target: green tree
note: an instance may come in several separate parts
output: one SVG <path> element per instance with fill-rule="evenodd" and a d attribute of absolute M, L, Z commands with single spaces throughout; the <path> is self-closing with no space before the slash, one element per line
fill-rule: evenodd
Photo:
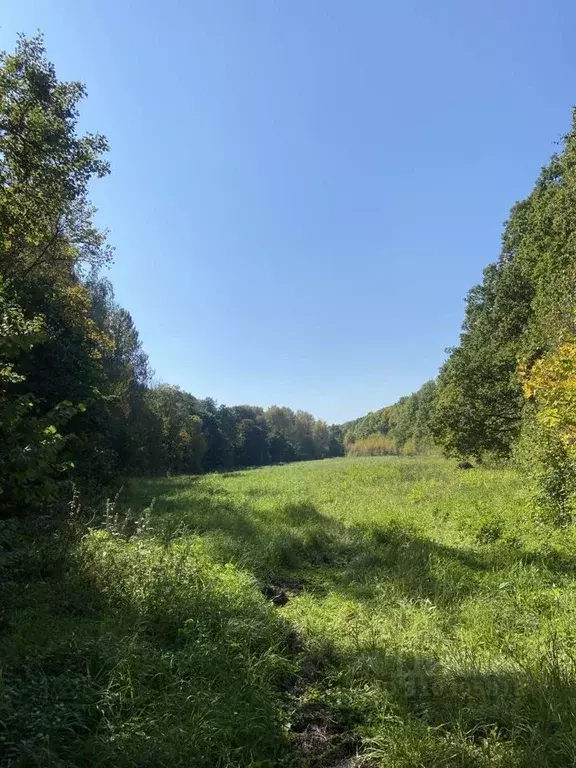
<path fill-rule="evenodd" d="M 452 350 L 439 375 L 433 419 L 433 434 L 449 454 L 480 456 L 488 452 L 503 456 L 509 455 L 518 437 L 521 422 L 523 401 L 517 374 L 517 366 L 524 335 L 529 326 L 534 287 L 524 265 L 516 261 L 510 248 L 511 237 L 505 237 L 504 242 L 509 245 L 503 251 L 500 261 L 487 267 L 484 272 L 484 282 L 469 291 L 460 345 Z M 516 229 L 518 224 L 514 210 L 506 229 Z M 517 207 L 518 216 L 525 217 L 525 207 Z"/>
<path fill-rule="evenodd" d="M 329 456 L 334 457 L 343 456 L 345 452 L 344 447 L 344 437 L 342 427 L 339 425 L 330 425 L 329 430 Z"/>
<path fill-rule="evenodd" d="M 96 412 L 85 415 L 100 398 L 105 379 L 100 360 L 108 341 L 90 317 L 90 296 L 81 281 L 82 271 L 102 264 L 111 257 L 104 235 L 94 227 L 88 193 L 90 179 L 105 175 L 109 169 L 102 156 L 107 148 L 105 139 L 97 134 L 77 135 L 78 103 L 85 93 L 81 84 L 58 82 L 53 66 L 47 61 L 41 37 L 30 39 L 20 38 L 15 53 L 0 55 L 0 265 L 5 306 L 19 307 L 24 318 L 42 317 L 43 333 L 34 343 L 20 348 L 18 360 L 19 377 L 3 395 L 13 403 L 26 399 L 30 405 L 17 421 L 4 422 L 5 441 L 28 457 L 42 452 L 45 478 L 52 476 L 76 458 L 75 440 L 95 421 Z M 34 438 L 34 423 L 41 423 L 62 437 L 57 455 L 45 451 Z M 5 329 L 9 338 L 14 326 L 9 323 Z M 98 451 L 97 440 L 90 441 L 94 453 Z"/>
<path fill-rule="evenodd" d="M 258 424 L 255 420 L 248 418 L 244 418 L 239 422 L 236 449 L 236 462 L 238 466 L 259 466 L 268 463 L 270 460 L 267 437 L 267 433 L 265 427 Z"/>
<path fill-rule="evenodd" d="M 161 384 L 148 390 L 146 398 L 149 407 L 159 420 L 161 439 L 160 453 L 161 463 L 158 470 L 175 474 L 194 474 L 202 471 L 202 462 L 206 447 L 206 441 L 202 433 L 202 421 L 197 413 L 198 401 L 193 396 L 177 387 Z"/>
<path fill-rule="evenodd" d="M 83 85 L 77 82 L 66 83 L 58 81 L 52 64 L 47 61 L 42 38 L 38 36 L 29 40 L 20 36 L 15 54 L 0 54 L 0 233 L 0 269 L 9 281 L 40 274 L 67 279 L 82 265 L 97 266 L 110 259 L 111 253 L 104 234 L 96 229 L 92 219 L 93 209 L 88 198 L 88 187 L 92 178 L 104 176 L 110 170 L 103 156 L 108 147 L 105 138 L 99 134 L 77 135 L 78 105 L 86 93 Z"/>
<path fill-rule="evenodd" d="M 147 407 L 145 400 L 146 391 L 151 379 L 151 372 L 147 355 L 143 351 L 139 335 L 129 312 L 119 306 L 116 302 L 111 284 L 93 274 L 86 283 L 92 299 L 91 317 L 110 342 L 103 351 L 101 360 L 106 378 L 107 408 L 106 422 L 104 431 L 117 456 L 118 471 L 140 474 L 154 471 L 155 464 L 153 442 L 158 438 L 158 423 Z"/>
<path fill-rule="evenodd" d="M 293 444 L 287 440 L 283 434 L 276 432 L 270 432 L 268 435 L 268 451 L 271 463 L 289 462 L 295 460 L 295 453 Z"/>
<path fill-rule="evenodd" d="M 322 459 L 327 458 L 330 454 L 330 435 L 328 426 L 326 422 L 322 420 L 316 420 L 313 425 L 312 431 L 312 435 L 314 446 L 314 456 L 318 459 Z"/>
<path fill-rule="evenodd" d="M 198 413 L 202 420 L 202 431 L 206 444 L 206 451 L 203 457 L 203 468 L 208 471 L 232 468 L 234 464 L 234 443 L 236 432 L 234 421 L 228 418 L 227 410 L 224 406 L 219 408 L 216 402 L 211 398 L 207 398 L 198 402 Z"/>
<path fill-rule="evenodd" d="M 68 420 L 74 412 L 72 404 L 66 401 L 51 409 L 39 414 L 34 396 L 29 393 L 25 376 L 20 371 L 20 361 L 37 343 L 41 343 L 44 337 L 44 320 L 40 315 L 28 319 L 14 297 L 8 299 L 3 282 L 0 278 L 0 506 L 6 511 L 27 511 L 32 507 L 54 500 L 57 494 L 57 480 L 59 475 L 69 467 L 63 455 L 64 442 L 59 430 L 60 425 Z"/>
<path fill-rule="evenodd" d="M 315 421 L 313 416 L 309 413 L 299 409 L 295 414 L 294 443 L 295 452 L 298 460 L 307 460 L 314 459 L 316 455 L 316 450 L 314 440 L 314 427 Z"/>

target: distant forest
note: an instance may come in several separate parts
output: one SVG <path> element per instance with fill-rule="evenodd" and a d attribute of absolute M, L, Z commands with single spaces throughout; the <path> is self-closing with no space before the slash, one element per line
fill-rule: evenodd
<path fill-rule="evenodd" d="M 434 381 L 428 381 L 418 391 L 408 396 L 403 397 L 395 404 L 370 413 L 361 418 L 341 425 L 341 429 L 346 452 L 353 455 L 379 455 L 396 454 L 413 455 L 430 451 L 433 446 L 431 423 L 436 385 Z"/>
<path fill-rule="evenodd" d="M 571 518 L 576 488 L 576 127 L 566 135 L 561 149 L 542 170 L 530 195 L 513 207 L 503 232 L 501 256 L 485 269 L 483 282 L 470 291 L 459 345 L 451 351 L 437 378 L 393 405 L 344 424 L 331 426 L 307 413 L 283 407 L 227 406 L 195 396 L 169 384 L 153 384 L 150 365 L 129 312 L 118 305 L 103 269 L 113 256 L 104 232 L 95 227 L 88 191 L 91 182 L 109 173 L 106 139 L 99 134 L 78 135 L 79 104 L 86 94 L 82 83 L 59 81 L 45 51 L 42 37 L 21 38 L 14 52 L 0 56 L 0 483 L 3 505 L 9 509 L 31 508 L 58 500 L 71 481 L 83 487 L 105 486 L 120 476 L 200 472 L 345 455 L 415 453 L 438 449 L 449 455 L 520 463 L 533 479 L 538 506 L 559 521 Z"/>

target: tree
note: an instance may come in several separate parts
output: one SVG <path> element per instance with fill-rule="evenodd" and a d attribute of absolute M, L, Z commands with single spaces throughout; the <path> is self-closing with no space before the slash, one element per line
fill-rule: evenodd
<path fill-rule="evenodd" d="M 440 373 L 435 400 L 432 427 L 434 436 L 442 445 L 447 453 L 452 455 L 481 457 L 487 452 L 505 456 L 509 454 L 518 435 L 521 417 L 522 401 L 521 391 L 515 375 L 516 361 L 512 351 L 491 344 L 478 346 L 467 344 L 454 351 Z"/>
<path fill-rule="evenodd" d="M 298 460 L 309 460 L 315 458 L 315 449 L 313 433 L 314 425 L 315 420 L 311 414 L 302 410 L 298 410 L 295 414 L 294 439 L 294 445 L 296 456 Z"/>
<path fill-rule="evenodd" d="M 72 467 L 82 435 L 94 423 L 105 378 L 100 359 L 109 341 L 90 317 L 90 297 L 81 280 L 82 270 L 105 263 L 111 256 L 104 235 L 94 227 L 87 189 L 91 179 L 105 175 L 109 169 L 102 156 L 107 148 L 105 139 L 97 134 L 77 135 L 77 106 L 85 91 L 80 84 L 58 82 L 52 65 L 46 59 L 41 37 L 30 39 L 20 38 L 14 54 L 0 54 L 0 272 L 3 276 L 4 307 L 18 307 L 27 322 L 42 316 L 43 335 L 21 349 L 18 356 L 19 379 L 11 381 L 4 397 L 15 403 L 25 398 L 29 405 L 16 422 L 5 422 L 5 440 L 27 456 L 42 452 L 45 478 L 61 473 L 63 466 Z M 50 433 L 61 437 L 58 455 L 45 451 L 46 438 L 34 438 L 34 424 L 45 424 Z M 92 447 L 91 468 L 97 466 L 98 440 L 84 441 L 84 448 Z M 14 333 L 14 325 L 7 323 L 6 334 Z"/>
<path fill-rule="evenodd" d="M 342 428 L 340 425 L 330 425 L 329 430 L 329 456 L 334 457 L 343 456 L 345 452 L 344 447 L 344 440 Z"/>
<path fill-rule="evenodd" d="M 161 466 L 157 469 L 173 474 L 192 474 L 201 472 L 203 456 L 206 450 L 206 441 L 201 430 L 202 424 L 201 419 L 197 414 L 198 401 L 193 396 L 177 387 L 163 384 L 148 390 L 146 398 L 148 405 L 159 421 L 161 438 Z"/>
<path fill-rule="evenodd" d="M 251 418 L 244 418 L 239 422 L 236 450 L 236 462 L 238 466 L 259 466 L 269 462 L 269 456 L 266 429 Z"/>
<path fill-rule="evenodd" d="M 69 467 L 63 455 L 64 442 L 58 428 L 70 418 L 74 411 L 72 404 L 66 401 L 40 415 L 37 412 L 35 399 L 27 390 L 26 377 L 19 371 L 19 363 L 22 357 L 44 339 L 44 318 L 37 316 L 28 319 L 14 298 L 7 298 L 2 278 L 0 281 L 0 504 L 6 511 L 23 511 L 54 500 L 57 493 L 57 476 Z"/>
<path fill-rule="evenodd" d="M 208 471 L 233 468 L 234 463 L 234 442 L 236 438 L 236 431 L 234 420 L 229 417 L 228 410 L 224 407 L 219 408 L 214 400 L 209 397 L 199 403 L 199 414 L 202 420 L 202 433 L 206 442 L 206 451 L 203 458 L 203 468 Z"/>
<path fill-rule="evenodd" d="M 158 426 L 152 413 L 148 411 L 145 401 L 145 393 L 151 379 L 151 373 L 148 357 L 143 350 L 139 335 L 129 312 L 119 306 L 115 300 L 111 283 L 92 274 L 86 284 L 92 298 L 91 317 L 110 341 L 102 356 L 102 363 L 106 377 L 106 390 L 108 397 L 108 412 L 106 422 L 106 434 L 117 455 L 118 470 L 138 474 L 152 472 L 154 468 L 152 457 L 154 450 L 151 443 L 158 436 Z"/>
<path fill-rule="evenodd" d="M 294 446 L 288 441 L 284 435 L 277 432 L 271 432 L 268 436 L 268 451 L 271 463 L 289 462 L 293 461 L 295 458 Z"/>
<path fill-rule="evenodd" d="M 313 425 L 312 431 L 312 435 L 314 446 L 314 458 L 321 459 L 327 458 L 330 454 L 330 435 L 328 426 L 324 420 L 316 420 Z"/>
<path fill-rule="evenodd" d="M 62 83 L 57 80 L 53 65 L 47 61 L 41 35 L 31 39 L 20 37 L 15 54 L 0 54 L 0 233 L 0 269 L 9 281 L 34 275 L 69 278 L 79 265 L 98 266 L 111 258 L 104 234 L 95 228 L 92 219 L 93 210 L 88 199 L 88 187 L 92 178 L 105 176 L 110 169 L 102 155 L 109 149 L 105 138 L 99 134 L 77 135 L 78 104 L 87 91 L 79 82 Z"/>
<path fill-rule="evenodd" d="M 514 259 L 508 246 L 498 264 L 489 265 L 484 272 L 484 282 L 469 291 L 460 345 L 452 350 L 439 375 L 433 418 L 433 433 L 448 454 L 480 456 L 487 452 L 503 456 L 509 455 L 518 437 L 521 421 L 523 400 L 516 372 L 523 336 L 529 325 L 534 287 L 525 267 Z M 514 214 L 508 228 L 515 228 Z M 523 217 L 526 209 L 518 208 Z"/>

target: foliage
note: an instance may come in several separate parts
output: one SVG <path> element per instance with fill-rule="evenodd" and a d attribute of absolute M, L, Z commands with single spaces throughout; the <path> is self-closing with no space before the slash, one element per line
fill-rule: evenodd
<path fill-rule="evenodd" d="M 533 292 L 524 270 L 503 255 L 499 264 L 487 267 L 484 273 L 484 282 L 470 291 L 467 300 L 466 313 L 460 345 L 451 351 L 450 356 L 440 372 L 432 422 L 432 430 L 436 439 L 443 445 L 447 453 L 454 455 L 482 457 L 486 452 L 504 456 L 509 455 L 519 432 L 522 407 L 522 393 L 516 374 L 521 334 L 527 326 Z M 507 228 L 515 227 L 514 212 Z"/>
<path fill-rule="evenodd" d="M 474 456 L 479 458 L 488 453 L 504 456 L 508 456 L 519 432 L 522 403 L 521 389 L 515 377 L 517 361 L 515 355 L 501 349 L 492 344 L 476 348 L 464 341 L 460 347 L 452 352 L 451 356 L 440 372 L 434 406 L 434 411 L 431 428 L 436 440 L 442 444 L 447 454 L 458 456 Z"/>
<path fill-rule="evenodd" d="M 78 104 L 85 95 L 85 87 L 77 82 L 64 83 L 57 80 L 53 65 L 47 61 L 41 36 L 30 39 L 20 37 L 15 53 L 0 55 L 0 233 L 0 266 L 5 276 L 11 280 L 25 277 L 33 273 L 67 280 L 78 265 L 99 265 L 110 258 L 104 235 L 96 230 L 92 221 L 92 209 L 88 200 L 88 186 L 92 178 L 105 176 L 109 168 L 102 155 L 107 149 L 107 142 L 99 133 L 77 137 Z"/>
<path fill-rule="evenodd" d="M 525 419 L 524 442 L 520 455 L 525 461 L 529 457 L 529 465 L 536 479 L 536 491 L 535 500 L 540 511 L 558 525 L 563 525 L 572 521 L 576 503 L 576 344 L 571 340 L 565 342 L 553 351 L 536 360 L 529 370 L 520 364 L 519 373 L 525 396 L 532 406 Z"/>
<path fill-rule="evenodd" d="M 526 399 L 534 398 L 538 406 L 537 417 L 544 427 L 556 431 L 563 442 L 572 449 L 576 441 L 576 340 L 571 340 L 564 343 L 552 352 L 545 355 L 534 362 L 528 374 L 522 366 L 520 373 Z"/>
<path fill-rule="evenodd" d="M 375 456 L 398 455 L 400 450 L 395 440 L 387 435 L 377 433 L 367 437 L 345 443 L 347 455 L 354 456 Z"/>
<path fill-rule="evenodd" d="M 160 446 L 159 452 L 161 464 L 160 470 L 171 474 L 198 473 L 201 469 L 203 455 L 206 449 L 206 442 L 201 430 L 201 420 L 196 413 L 197 401 L 194 397 L 174 386 L 160 385 L 149 390 L 146 394 L 147 405 L 157 418 L 160 428 L 159 432 Z"/>
<path fill-rule="evenodd" d="M 105 175 L 108 169 L 102 157 L 107 142 L 97 134 L 77 137 L 78 103 L 85 91 L 79 83 L 58 83 L 52 65 L 46 60 L 41 37 L 19 40 L 15 53 L 0 55 L 0 274 L 2 278 L 3 354 L 2 431 L 3 443 L 0 482 L 4 488 L 2 506 L 20 506 L 22 512 L 29 506 L 54 500 L 56 477 L 72 467 L 75 458 L 90 454 L 90 463 L 96 467 L 97 442 L 83 439 L 90 419 L 94 419 L 89 407 L 99 399 L 99 387 L 104 383 L 99 358 L 108 340 L 90 317 L 90 295 L 79 279 L 82 269 L 104 263 L 111 256 L 103 235 L 94 228 L 87 192 L 91 178 Z M 12 364 L 17 365 L 17 377 L 9 373 Z M 20 344 L 25 323 L 26 342 Z"/>
<path fill-rule="evenodd" d="M 259 466 L 269 462 L 269 458 L 267 437 L 265 428 L 252 419 L 242 419 L 238 425 L 236 445 L 236 464 L 239 466 Z"/>
<path fill-rule="evenodd" d="M 76 411 L 70 402 L 63 402 L 46 412 L 39 410 L 37 401 L 30 393 L 21 391 L 27 380 L 19 370 L 20 358 L 44 338 L 44 320 L 40 315 L 28 319 L 14 297 L 9 298 L 4 284 L 0 279 L 0 490 L 2 506 L 10 511 L 49 500 L 54 499 L 56 489 L 55 475 L 68 467 L 62 456 L 62 436 L 58 430 Z"/>

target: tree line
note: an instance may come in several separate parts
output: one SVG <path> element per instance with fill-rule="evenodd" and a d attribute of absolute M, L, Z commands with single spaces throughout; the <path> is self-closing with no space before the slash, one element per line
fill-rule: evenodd
<path fill-rule="evenodd" d="M 153 384 L 150 365 L 129 312 L 118 305 L 103 269 L 113 256 L 104 232 L 96 227 L 88 192 L 91 181 L 109 174 L 106 139 L 98 133 L 78 134 L 79 105 L 86 92 L 81 83 L 59 81 L 40 37 L 20 38 L 14 52 L 0 55 L 0 502 L 4 507 L 22 509 L 55 500 L 71 478 L 80 483 L 102 485 L 125 474 L 188 473 L 342 455 L 345 450 L 352 455 L 423 452 L 438 444 L 447 455 L 517 461 L 533 479 L 538 507 L 560 521 L 571 519 L 576 495 L 576 119 L 558 151 L 542 170 L 529 197 L 514 205 L 504 228 L 500 258 L 485 268 L 482 282 L 468 293 L 460 343 L 451 351 L 437 378 L 395 404 L 345 424 L 329 426 L 308 413 L 281 407 L 224 406 L 165 384 Z"/>
<path fill-rule="evenodd" d="M 113 256 L 104 232 L 96 228 L 88 192 L 90 182 L 109 173 L 106 139 L 99 134 L 78 134 L 79 105 L 86 91 L 79 82 L 61 82 L 47 59 L 42 37 L 19 38 L 15 51 L 0 56 L 0 497 L 4 509 L 23 509 L 55 500 L 69 479 L 85 484 L 104 485 L 119 475 L 194 472 L 326 457 L 343 453 L 340 430 L 304 412 L 281 407 L 219 406 L 211 398 L 201 400 L 175 386 L 152 384 L 152 371 L 130 314 L 116 303 L 111 285 L 102 272 Z"/>
<path fill-rule="evenodd" d="M 363 417 L 343 424 L 341 428 L 346 452 L 350 455 L 412 455 L 425 453 L 431 450 L 433 443 L 431 428 L 431 419 L 436 388 L 435 380 L 427 381 L 416 393 L 400 398 L 395 404 L 367 414 Z"/>

